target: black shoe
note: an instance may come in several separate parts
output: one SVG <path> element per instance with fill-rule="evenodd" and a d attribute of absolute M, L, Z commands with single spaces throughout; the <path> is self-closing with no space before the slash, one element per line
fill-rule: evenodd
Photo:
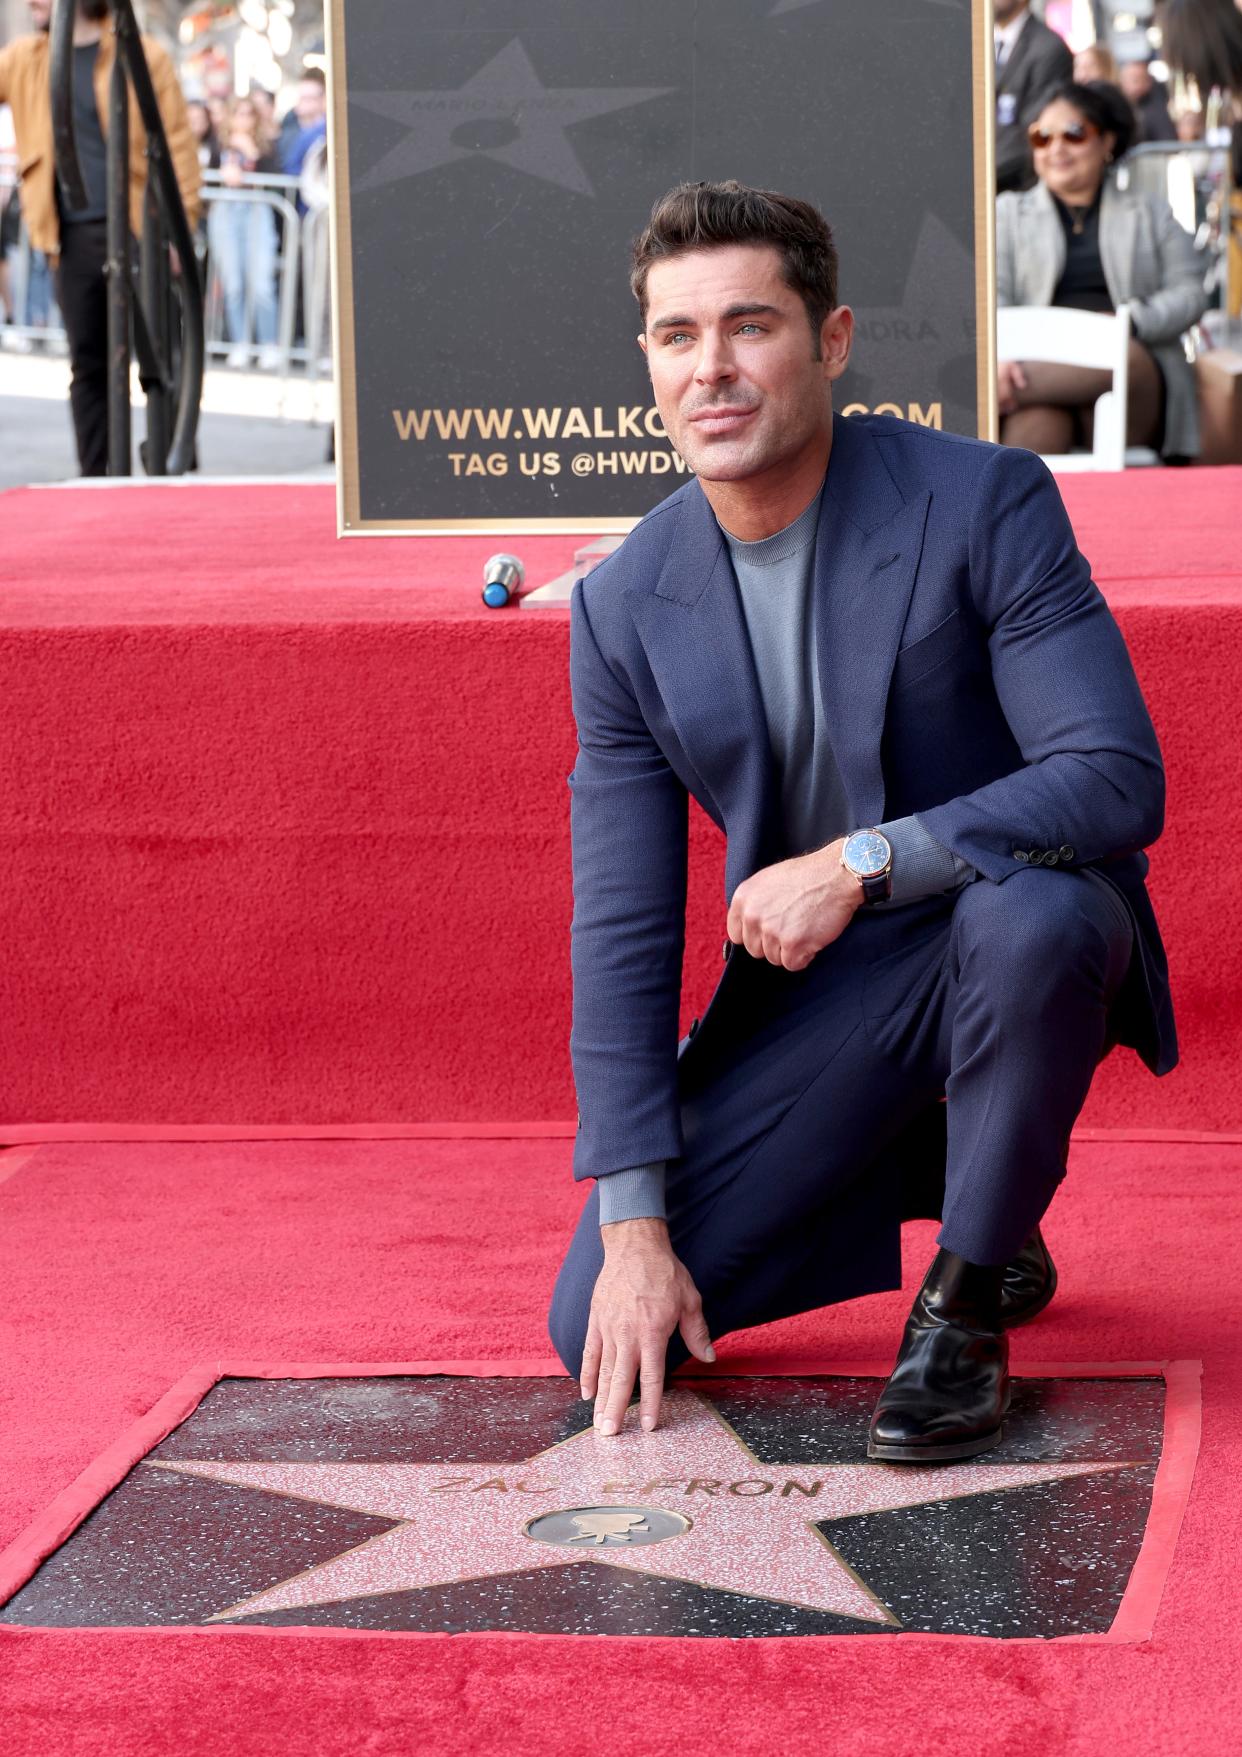
<path fill-rule="evenodd" d="M 1011 1329 L 1030 1321 L 1043 1311 L 1053 1298 L 1059 1283 L 1056 1268 L 1038 1226 L 1028 1238 L 1018 1254 L 1005 1266 L 1001 1299 L 1001 1323 L 1004 1328 Z"/>
<path fill-rule="evenodd" d="M 1001 1298 L 1005 1267 L 981 1267 L 941 1248 L 914 1302 L 893 1372 L 879 1398 L 871 1424 L 867 1456 L 876 1460 L 919 1463 L 966 1459 L 999 1445 L 1009 1404 L 1008 1341 L 1001 1324 Z"/>

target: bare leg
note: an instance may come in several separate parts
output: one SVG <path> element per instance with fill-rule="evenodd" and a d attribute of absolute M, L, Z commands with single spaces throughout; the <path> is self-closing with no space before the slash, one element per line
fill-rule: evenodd
<path fill-rule="evenodd" d="M 1018 409 L 1002 418 L 1000 425 L 1000 444 L 1007 446 L 1015 446 L 1042 454 L 1064 453 L 1071 449 L 1075 432 L 1075 410 L 1049 405 L 1036 405 Z"/>
<path fill-rule="evenodd" d="M 1095 400 L 1111 388 L 1112 376 L 1106 371 L 1047 362 L 1022 363 L 1028 385 L 1016 394 L 1019 407 L 1001 420 L 1001 442 L 1048 454 L 1069 451 L 1078 436 L 1088 449 L 1092 448 Z M 1131 337 L 1127 387 L 1127 445 L 1153 445 L 1159 442 L 1163 407 L 1163 383 L 1158 365 L 1145 345 Z"/>
<path fill-rule="evenodd" d="M 1022 368 L 1027 380 L 1026 388 L 1016 393 L 1019 407 L 1050 404 L 1070 408 L 1091 407 L 1099 397 L 1112 387 L 1112 374 L 1104 370 L 1062 364 L 1054 362 L 1022 362 Z"/>
<path fill-rule="evenodd" d="M 1018 407 L 1002 419 L 1001 444 L 1018 446 L 1044 454 L 1069 452 L 1082 433 L 1082 416 L 1111 385 L 1111 375 L 1105 371 L 1046 362 L 1021 363 L 1027 382 L 1024 388 L 1016 392 Z"/>
<path fill-rule="evenodd" d="M 1161 372 L 1152 354 L 1143 343 L 1132 337 L 1130 341 L 1127 386 L 1127 445 L 1156 447 L 1161 437 L 1164 390 Z M 1089 449 L 1093 443 L 1093 407 L 1084 410 L 1082 416 L 1086 444 Z"/>

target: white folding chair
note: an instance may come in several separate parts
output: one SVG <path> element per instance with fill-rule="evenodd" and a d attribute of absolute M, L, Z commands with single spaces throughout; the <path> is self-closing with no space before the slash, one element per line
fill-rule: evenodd
<path fill-rule="evenodd" d="M 1043 461 L 1054 471 L 1115 470 L 1158 463 L 1157 453 L 1145 447 L 1126 448 L 1128 381 L 1129 307 L 1123 303 L 1114 314 L 1088 312 L 1064 307 L 1000 307 L 997 312 L 998 360 L 1051 362 L 1111 371 L 1112 389 L 1103 393 L 1095 403 L 1093 450 L 1046 456 Z"/>

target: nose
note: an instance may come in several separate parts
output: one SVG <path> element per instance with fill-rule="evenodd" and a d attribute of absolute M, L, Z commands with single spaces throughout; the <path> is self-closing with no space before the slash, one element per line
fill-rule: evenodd
<path fill-rule="evenodd" d="M 737 375 L 727 338 L 718 336 L 706 330 L 702 336 L 694 375 L 696 382 L 706 385 L 729 381 Z"/>

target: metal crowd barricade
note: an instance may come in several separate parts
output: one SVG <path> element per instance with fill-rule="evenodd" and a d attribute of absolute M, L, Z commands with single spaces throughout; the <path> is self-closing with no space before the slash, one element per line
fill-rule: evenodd
<path fill-rule="evenodd" d="M 0 156 L 0 211 L 4 213 L 5 263 L 7 270 L 7 323 L 1 333 L 26 351 L 37 342 L 56 352 L 65 352 L 66 344 L 50 270 L 35 258 L 20 216 L 16 154 L 3 152 Z M 42 278 L 46 297 L 44 321 L 36 323 L 33 296 L 35 288 Z M 16 237 L 10 242 L 10 233 L 16 219 Z"/>
<path fill-rule="evenodd" d="M 328 208 L 317 203 L 301 212 L 298 202 L 299 178 L 273 174 L 248 176 L 237 188 L 224 185 L 218 171 L 204 171 L 202 190 L 204 213 L 197 240 L 206 293 L 206 350 L 209 360 L 221 361 L 242 341 L 226 334 L 224 302 L 210 257 L 207 214 L 214 203 L 257 203 L 271 210 L 279 231 L 276 267 L 277 322 L 275 375 L 285 379 L 295 367 L 304 368 L 308 378 L 317 379 L 330 369 L 330 284 Z M 67 343 L 52 288 L 46 325 L 31 322 L 32 251 L 23 224 L 8 254 L 9 322 L 0 329 L 0 339 L 24 348 L 38 341 L 50 351 L 66 352 Z M 11 191 L 10 202 L 18 201 L 16 161 L 11 154 L 0 156 L 0 192 Z M 246 279 L 245 346 L 254 354 L 254 285 Z"/>
<path fill-rule="evenodd" d="M 226 356 L 236 347 L 256 348 L 258 344 L 253 340 L 255 311 L 254 286 L 248 275 L 245 284 L 244 337 L 226 337 L 224 300 L 213 270 L 210 249 L 210 213 L 220 203 L 258 205 L 270 209 L 278 228 L 278 247 L 276 259 L 278 373 L 287 375 L 291 361 L 303 359 L 305 351 L 297 345 L 298 281 L 301 264 L 302 217 L 296 204 L 298 178 L 275 174 L 249 174 L 239 186 L 225 185 L 218 170 L 206 170 L 203 174 L 202 192 L 204 216 L 200 239 L 205 243 L 204 258 L 207 280 L 207 349 L 210 356 Z"/>
<path fill-rule="evenodd" d="M 308 209 L 303 226 L 303 253 L 302 278 L 307 378 L 314 382 L 325 368 L 330 377 L 332 372 L 330 252 L 330 214 L 327 205 Z"/>
<path fill-rule="evenodd" d="M 1229 288 L 1230 258 L 1228 247 L 1230 230 L 1231 182 L 1229 131 L 1224 129 L 1220 138 L 1196 142 L 1143 142 L 1131 149 L 1118 168 L 1118 187 L 1157 195 L 1168 202 L 1176 218 L 1193 239 L 1206 262 L 1205 284 L 1211 296 L 1229 309 L 1239 290 Z"/>

